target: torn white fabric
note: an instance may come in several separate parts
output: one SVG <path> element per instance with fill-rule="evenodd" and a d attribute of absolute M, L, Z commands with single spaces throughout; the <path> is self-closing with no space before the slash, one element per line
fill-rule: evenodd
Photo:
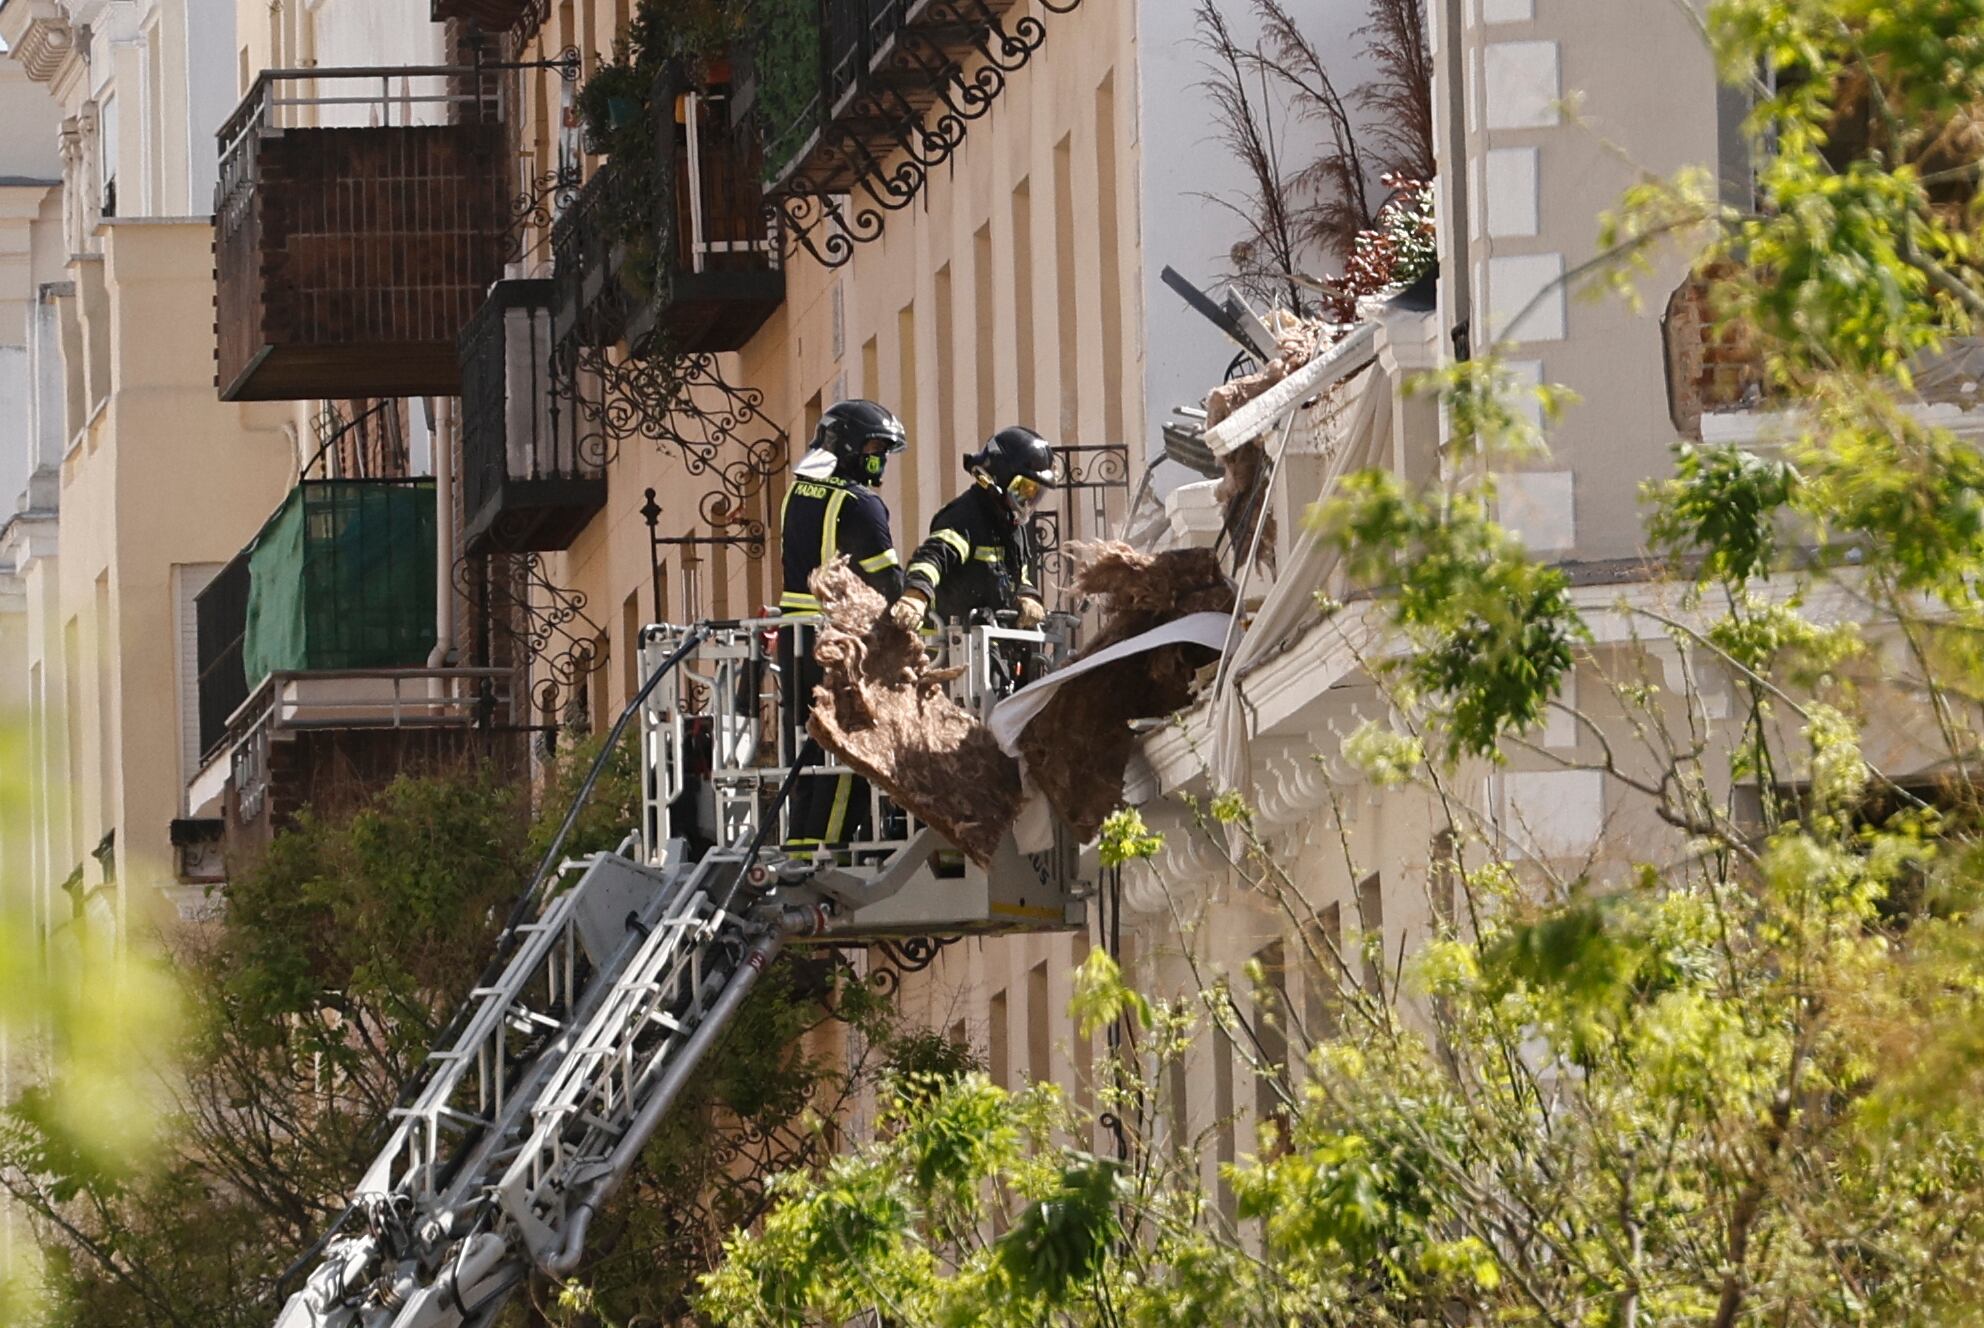
<path fill-rule="evenodd" d="M 1197 644 L 1217 651 L 1224 643 L 1229 618 L 1226 613 L 1200 612 L 1184 616 L 1152 630 L 1127 639 L 1047 675 L 1013 693 L 995 707 L 987 725 L 1000 749 L 1017 756 L 1021 735 L 1029 722 L 1043 709 L 1062 685 L 1095 669 L 1137 654 L 1177 644 Z"/>
<path fill-rule="evenodd" d="M 1333 590 L 1341 556 L 1311 529 L 1303 529 L 1260 608 L 1225 659 L 1210 704 L 1215 727 L 1210 773 L 1218 790 L 1232 790 L 1252 801 L 1249 717 L 1241 692 L 1244 674 L 1316 619 L 1318 593 Z M 1358 393 L 1354 415 L 1330 458 L 1314 499 L 1326 499 L 1350 472 L 1378 463 L 1390 444 L 1394 384 L 1388 374 L 1374 370 L 1352 389 Z M 1324 687 L 1334 680 L 1318 680 Z"/>

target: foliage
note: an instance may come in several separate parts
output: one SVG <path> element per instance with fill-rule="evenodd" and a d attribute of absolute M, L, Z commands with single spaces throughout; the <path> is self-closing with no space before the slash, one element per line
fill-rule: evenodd
<path fill-rule="evenodd" d="M 792 160 L 819 125 L 822 114 L 821 95 L 819 8 L 808 0 L 754 0 L 751 28 L 754 67 L 757 78 L 758 118 L 765 137 L 764 163 L 768 179 L 777 174 Z"/>
<path fill-rule="evenodd" d="M 615 46 L 612 58 L 601 63 L 579 89 L 575 100 L 588 152 L 609 157 L 599 215 L 612 240 L 623 249 L 619 277 L 637 297 L 652 295 L 661 277 L 658 264 L 671 242 L 675 182 L 661 177 L 659 132 L 673 132 L 674 106 L 656 104 L 659 81 L 672 65 L 697 82 L 714 66 L 727 59 L 733 44 L 746 30 L 751 0 L 642 0 Z"/>
<path fill-rule="evenodd" d="M 0 1123 L 0 1150 L 27 1147 L 44 1166 L 84 1182 L 120 1188 L 142 1183 L 156 1141 L 153 1102 L 158 1077 L 172 1072 L 164 1049 L 174 1040 L 183 1014 L 182 996 L 170 973 L 143 943 L 119 942 L 98 922 L 77 918 L 64 929 L 59 945 L 45 933 L 27 892 L 29 881 L 0 879 L 0 1057 L 9 1076 L 35 1071 Z M 60 1265 L 45 1270 L 27 1240 L 0 1243 L 0 1322 L 25 1326 L 41 1320 L 48 1281 L 60 1281 Z M 33 764 L 24 732 L 11 721 L 0 727 L 0 841 L 26 844 Z"/>
<path fill-rule="evenodd" d="M 274 1277 L 333 1221 L 380 1139 L 379 1126 L 464 992 L 476 981 L 494 940 L 599 750 L 595 740 L 578 743 L 547 771 L 534 817 L 528 788 L 495 768 L 474 766 L 391 783 L 340 814 L 304 810 L 255 861 L 232 864 L 222 922 L 175 938 L 175 960 L 186 981 L 190 1020 L 174 1040 L 157 1026 L 172 1004 L 149 994 L 144 972 L 100 989 L 106 1028 L 78 1026 L 59 1003 L 50 1007 L 74 1043 L 69 1075 L 15 1103 L 0 1134 L 0 1179 L 40 1228 L 51 1283 L 65 1296 L 72 1321 L 97 1325 L 266 1325 Z M 600 1226 L 592 1277 L 602 1310 L 651 1313 L 680 1302 L 730 1226 L 751 1221 L 763 1197 L 758 1172 L 812 1156 L 824 1146 L 813 1113 L 839 1109 L 854 1073 L 800 1044 L 830 1013 L 875 1043 L 878 1058 L 891 1047 L 885 1004 L 832 967 L 788 958 L 769 973 Z M 635 741 L 615 750 L 562 852 L 568 858 L 615 846 L 635 820 L 640 796 Z M 126 1081 L 138 1073 L 165 1115 L 157 1141 L 143 1130 Z M 148 1077 L 175 1041 L 185 1068 L 175 1082 Z M 113 1028 L 157 1039 L 159 1055 L 135 1057 Z M 126 1150 L 145 1147 L 154 1166 L 132 1171 Z"/>
<path fill-rule="evenodd" d="M 1262 37 L 1252 45 L 1237 39 L 1218 0 L 1199 0 L 1194 14 L 1206 60 L 1205 92 L 1218 139 L 1246 169 L 1251 188 L 1244 199 L 1212 198 L 1242 221 L 1246 231 L 1232 248 L 1237 282 L 1306 316 L 1313 281 L 1299 276 L 1309 258 L 1319 253 L 1345 261 L 1351 282 L 1367 282 L 1379 268 L 1383 276 L 1361 291 L 1369 294 L 1419 274 L 1409 270 L 1422 249 L 1430 255 L 1431 226 L 1421 232 L 1410 219 L 1420 202 L 1395 208 L 1404 181 L 1429 180 L 1433 175 L 1432 70 L 1423 0 L 1366 0 L 1367 22 L 1355 31 L 1375 77 L 1347 94 L 1334 83 L 1321 53 L 1283 0 L 1247 0 Z M 1315 126 L 1320 147 L 1290 151 L 1286 131 L 1294 124 Z M 1374 205 L 1370 194 L 1374 177 L 1393 197 Z M 1325 306 L 1341 305 L 1342 298 L 1327 281 L 1322 285 Z M 1401 259 L 1394 246 L 1412 250 L 1414 257 Z"/>
<path fill-rule="evenodd" d="M 1650 270 L 1654 245 L 1692 233 L 1726 334 L 1762 354 L 1792 436 L 1770 452 L 1688 445 L 1646 495 L 1650 540 L 1678 574 L 1671 593 L 1614 603 L 1601 641 L 1559 569 L 1539 563 L 1493 521 L 1492 471 L 1543 454 L 1493 357 L 1431 377 L 1453 436 L 1441 476 L 1419 489 L 1386 472 L 1352 476 L 1312 515 L 1386 644 L 1362 661 L 1388 714 L 1351 731 L 1330 771 L 1339 826 L 1364 797 L 1355 776 L 1385 787 L 1384 837 L 1421 815 L 1435 842 L 1415 954 L 1397 967 L 1316 927 L 1312 866 L 1293 863 L 1233 801 L 1201 800 L 1202 827 L 1242 852 L 1235 888 L 1281 910 L 1304 948 L 1300 1009 L 1258 963 L 1237 983 L 1200 957 L 1189 922 L 1165 965 L 1193 971 L 1177 998 L 1137 991 L 1108 955 L 1085 963 L 1076 983 L 1076 1019 L 1117 1039 L 1096 1107 L 1124 1123 L 1122 1158 L 1098 1163 L 1080 1150 L 1097 1123 L 1039 1087 L 1008 1094 L 972 1079 L 891 1107 L 878 1135 L 819 1175 L 781 1181 L 777 1206 L 706 1284 L 704 1311 L 722 1325 L 888 1323 L 1073 1326 L 1518 1324 L 1919 1325 L 1984 1322 L 1984 942 L 1980 942 L 1980 724 L 1984 724 L 1984 453 L 1909 402 L 1913 369 L 1984 311 L 1973 187 L 1984 158 L 1974 118 L 1984 101 L 1983 7 L 1932 0 L 1715 0 L 1705 28 L 1730 79 L 1772 67 L 1751 131 L 1769 140 L 1756 209 L 1724 212 L 1695 170 L 1636 185 L 1605 230 L 1619 281 Z M 1503 810 L 1481 804 L 1482 775 L 1515 756 L 1597 774 L 1616 828 L 1580 858 L 1520 849 Z M 1229 1053 L 1255 1072 L 1258 1149 L 1207 1178 L 1204 1140 L 1169 1111 L 1171 1091 Z M 1583 682 L 1579 750 L 1531 748 L 1526 740 L 1575 664 Z M 1162 881 L 1168 857 L 1144 820 L 1122 817 L 1104 839 L 1112 861 Z M 1345 828 L 1334 852 L 1357 880 L 1375 832 Z"/>
<path fill-rule="evenodd" d="M 1359 301 L 1407 288 L 1434 270 L 1437 264 L 1437 235 L 1433 191 L 1429 182 L 1386 174 L 1380 182 L 1391 192 L 1370 227 L 1356 232 L 1342 275 L 1323 279 L 1325 316 L 1336 323 L 1355 322 Z"/>
<path fill-rule="evenodd" d="M 1328 540 L 1344 552 L 1352 578 L 1384 588 L 1391 617 L 1413 644 L 1399 666 L 1413 693 L 1441 705 L 1448 757 L 1493 755 L 1503 737 L 1534 727 L 1573 662 L 1573 647 L 1582 634 L 1563 571 L 1534 562 L 1490 517 L 1484 494 L 1412 495 L 1390 472 L 1367 471 L 1346 478 L 1341 494 L 1321 505 L 1312 518 Z"/>

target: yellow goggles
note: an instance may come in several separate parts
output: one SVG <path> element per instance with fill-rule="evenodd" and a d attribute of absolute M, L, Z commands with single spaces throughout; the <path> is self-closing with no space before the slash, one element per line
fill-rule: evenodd
<path fill-rule="evenodd" d="M 1043 487 L 1039 481 L 1027 476 L 1016 476 L 1009 482 L 1008 489 L 1013 498 L 1021 502 L 1030 502 L 1039 496 Z"/>

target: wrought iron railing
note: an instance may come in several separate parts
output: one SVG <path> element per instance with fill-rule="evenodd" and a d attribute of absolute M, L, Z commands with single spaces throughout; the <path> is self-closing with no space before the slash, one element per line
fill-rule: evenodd
<path fill-rule="evenodd" d="M 1013 0 L 755 0 L 754 97 L 764 124 L 768 186 L 788 238 L 829 267 L 849 262 L 857 244 L 879 237 L 886 213 L 909 207 L 933 172 L 964 142 L 968 124 L 988 114 L 1011 74 L 1024 67 L 1046 39 L 1046 23 L 1032 11 L 1012 18 Z M 1065 15 L 1081 0 L 1034 0 L 1040 11 Z"/>
<path fill-rule="evenodd" d="M 782 299 L 782 284 L 714 288 L 701 277 L 774 273 L 779 266 L 777 235 L 763 192 L 761 143 L 755 122 L 732 115 L 730 88 L 694 80 L 680 62 L 670 61 L 656 79 L 649 102 L 654 121 L 654 158 L 611 157 L 569 200 L 552 230 L 552 249 L 558 286 L 558 333 L 587 346 L 604 346 L 626 339 L 638 354 L 732 350 Z M 729 315 L 719 307 L 726 303 L 752 306 Z"/>
<path fill-rule="evenodd" d="M 206 762 L 227 754 L 235 796 L 235 815 L 243 824 L 257 820 L 266 808 L 271 778 L 270 748 L 283 734 L 310 731 L 473 729 L 485 732 L 515 728 L 515 715 L 508 671 L 488 668 L 410 668 L 390 670 L 327 670 L 271 673 L 226 719 L 218 739 L 207 749 Z"/>
<path fill-rule="evenodd" d="M 301 478 L 344 479 L 398 479 L 410 476 L 410 457 L 405 427 L 406 400 L 390 397 L 369 403 L 326 401 L 312 424 L 319 447 L 301 471 Z"/>
<path fill-rule="evenodd" d="M 1042 586 L 1055 606 L 1060 608 L 1078 570 L 1068 548 L 1076 542 L 1109 538 L 1117 534 L 1130 506 L 1131 457 L 1124 444 L 1061 445 L 1054 448 L 1056 483 L 1028 524 L 1029 546 L 1038 563 Z"/>
<path fill-rule="evenodd" d="M 375 128 L 502 119 L 503 80 L 498 66 L 402 66 L 394 67 L 329 67 L 263 70 L 219 131 L 221 198 L 253 179 L 252 158 L 257 139 L 265 133 L 289 129 L 345 127 Z"/>
<path fill-rule="evenodd" d="M 320 397 L 452 395 L 456 389 L 453 342 L 503 261 L 505 71 L 492 65 L 276 69 L 263 71 L 220 130 L 215 236 L 217 384 L 225 400 L 293 400 Z"/>

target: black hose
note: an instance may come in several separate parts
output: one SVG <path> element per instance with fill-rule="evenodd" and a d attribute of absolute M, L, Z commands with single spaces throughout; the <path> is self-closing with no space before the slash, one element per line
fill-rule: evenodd
<path fill-rule="evenodd" d="M 565 844 L 625 731 L 662 679 L 711 633 L 710 623 L 693 626 L 675 651 L 654 670 L 615 721 L 530 881 L 516 901 L 497 940 L 496 952 L 471 989 L 492 987 L 514 948 L 519 927 L 532 915 L 540 890 L 549 878 Z M 286 1299 L 286 1287 L 301 1268 L 315 1260 L 352 1214 L 354 1206 L 349 1204 L 334 1224 L 282 1272 L 273 1285 L 276 1300 Z M 446 1048 L 458 1038 L 474 1003 L 464 1000 L 434 1044 L 437 1050 Z M 394 1111 L 408 1108 L 425 1078 L 416 1073 L 401 1084 Z M 393 1118 L 390 1112 L 381 1124 L 389 1130 Z"/>

